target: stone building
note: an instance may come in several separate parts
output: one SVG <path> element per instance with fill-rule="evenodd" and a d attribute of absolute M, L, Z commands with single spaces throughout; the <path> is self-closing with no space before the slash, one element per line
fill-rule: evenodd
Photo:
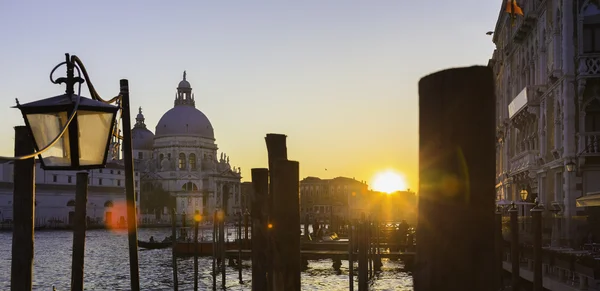
<path fill-rule="evenodd" d="M 583 0 L 525 0 L 519 2 L 525 16 L 518 16 L 512 25 L 503 3 L 493 35 L 493 42 L 497 45 L 489 64 L 493 68 L 496 82 L 497 165 L 496 196 L 500 204 L 512 201 L 522 201 L 521 214 L 529 215 L 527 203 L 537 198 L 550 210 L 554 213 L 559 225 L 553 228 L 553 244 L 559 234 L 564 243 L 571 243 L 587 230 L 579 224 L 583 215 L 592 220 L 594 210 L 576 206 L 579 197 L 585 196 L 589 199 L 593 193 L 600 191 L 600 152 L 597 140 L 600 135 L 600 56 L 600 11 L 595 1 Z"/>
<path fill-rule="evenodd" d="M 206 115 L 196 108 L 196 100 L 184 71 L 183 79 L 178 85 L 174 100 L 174 106 L 161 117 L 153 133 L 146 127 L 145 120 L 140 107 L 132 135 L 135 167 L 141 174 L 141 188 L 144 193 L 140 200 L 141 215 L 158 219 L 168 213 L 169 208 L 174 207 L 179 214 L 184 213 L 191 214 L 197 211 L 207 216 L 216 209 L 223 209 L 228 216 L 241 210 L 241 169 L 230 166 L 230 158 L 223 153 L 218 153 L 212 125 Z"/>
<path fill-rule="evenodd" d="M 366 211 L 365 204 L 359 203 L 360 199 L 368 195 L 368 185 L 364 182 L 349 178 L 343 177 L 339 177 L 332 179 L 322 179 L 315 177 L 307 177 L 300 181 L 301 211 L 301 220 L 307 215 L 312 219 L 316 219 L 326 222 L 335 217 L 344 220 L 351 218 L 358 218 L 361 212 Z"/>

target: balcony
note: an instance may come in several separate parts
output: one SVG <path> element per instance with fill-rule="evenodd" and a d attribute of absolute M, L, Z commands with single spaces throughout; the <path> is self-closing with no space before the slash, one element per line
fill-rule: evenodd
<path fill-rule="evenodd" d="M 511 177 L 515 180 L 522 180 L 527 178 L 530 172 L 535 172 L 538 168 L 537 158 L 538 156 L 538 150 L 528 150 L 520 153 L 516 155 L 510 159 L 510 173 Z"/>
<path fill-rule="evenodd" d="M 581 153 L 581 156 L 600 156 L 600 132 L 585 132 L 583 133 L 578 133 L 578 152 Z"/>
<path fill-rule="evenodd" d="M 523 42 L 527 36 L 534 28 L 537 20 L 537 15 L 535 11 L 530 10 L 526 12 L 523 18 L 519 18 L 516 21 L 516 25 L 517 29 L 514 33 L 513 38 L 514 42 L 519 43 Z"/>
<path fill-rule="evenodd" d="M 579 77 L 589 77 L 596 76 L 600 75 L 600 54 L 586 54 L 579 57 L 578 71 Z"/>
<path fill-rule="evenodd" d="M 531 121 L 535 120 L 537 118 L 539 109 L 540 99 L 539 97 L 543 94 L 545 90 L 545 86 L 539 85 L 534 86 L 528 86 L 523 89 L 512 101 L 508 106 L 509 118 L 515 127 L 519 128 Z"/>

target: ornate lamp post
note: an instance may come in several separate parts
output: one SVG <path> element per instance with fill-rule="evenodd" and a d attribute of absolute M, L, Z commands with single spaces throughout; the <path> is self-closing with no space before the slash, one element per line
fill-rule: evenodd
<path fill-rule="evenodd" d="M 49 170 L 84 170 L 104 168 L 106 163 L 109 145 L 111 138 L 115 137 L 123 140 L 124 161 L 125 169 L 125 189 L 127 204 L 127 214 L 129 241 L 131 287 L 132 291 L 139 291 L 139 278 L 137 244 L 137 221 L 134 186 L 133 159 L 132 155 L 130 111 L 128 81 L 124 79 L 120 80 L 120 91 L 119 95 L 109 100 L 101 99 L 93 86 L 82 62 L 77 56 L 66 54 L 66 60 L 54 67 L 50 75 L 51 82 L 57 84 L 65 83 L 67 88 L 65 94 L 25 104 L 19 104 L 18 99 L 15 107 L 21 110 L 27 128 L 33 140 L 34 153 L 12 158 L 14 160 L 27 160 L 36 156 L 40 158 L 42 168 Z M 86 81 L 92 99 L 74 93 L 76 83 L 80 87 Z M 55 80 L 51 77 L 55 70 L 65 64 L 67 68 L 67 76 Z M 124 135 L 120 136 L 115 126 L 116 117 L 120 110 L 122 119 Z M 78 76 L 73 76 L 76 69 Z"/>

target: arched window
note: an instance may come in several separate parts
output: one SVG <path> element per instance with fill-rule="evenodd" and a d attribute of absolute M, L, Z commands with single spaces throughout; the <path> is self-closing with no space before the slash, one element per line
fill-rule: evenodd
<path fill-rule="evenodd" d="M 104 203 L 104 207 L 108 208 L 113 207 L 113 202 L 110 200 L 109 200 Z"/>
<path fill-rule="evenodd" d="M 68 201 L 67 204 L 68 207 L 74 207 L 75 205 L 75 200 L 72 199 Z"/>
<path fill-rule="evenodd" d="M 179 156 L 178 163 L 178 167 L 180 170 L 184 170 L 186 167 L 186 157 L 184 153 L 180 153 Z"/>
<path fill-rule="evenodd" d="M 189 183 L 184 184 L 181 189 L 187 192 L 198 191 L 198 189 L 197 185 L 191 182 L 187 182 Z"/>
<path fill-rule="evenodd" d="M 164 157 L 164 154 L 160 153 L 162 154 L 159 154 L 159 161 L 162 161 Z"/>
<path fill-rule="evenodd" d="M 194 153 L 190 153 L 192 154 L 189 154 L 189 166 L 191 170 L 196 170 L 196 155 Z"/>

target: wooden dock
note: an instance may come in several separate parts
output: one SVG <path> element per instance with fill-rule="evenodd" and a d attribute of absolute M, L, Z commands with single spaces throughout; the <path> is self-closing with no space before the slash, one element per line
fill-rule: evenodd
<path fill-rule="evenodd" d="M 319 260 L 323 259 L 344 260 L 348 260 L 348 251 L 326 250 L 301 250 L 301 258 L 304 260 Z M 387 258 L 395 260 L 414 260 L 416 252 L 386 252 L 381 254 L 380 253 L 381 258 Z M 238 259 L 240 254 L 239 250 L 227 250 L 225 253 L 227 259 Z M 251 250 L 242 250 L 241 253 L 242 260 L 247 260 L 251 259 Z M 372 254 L 377 257 L 379 254 Z"/>

